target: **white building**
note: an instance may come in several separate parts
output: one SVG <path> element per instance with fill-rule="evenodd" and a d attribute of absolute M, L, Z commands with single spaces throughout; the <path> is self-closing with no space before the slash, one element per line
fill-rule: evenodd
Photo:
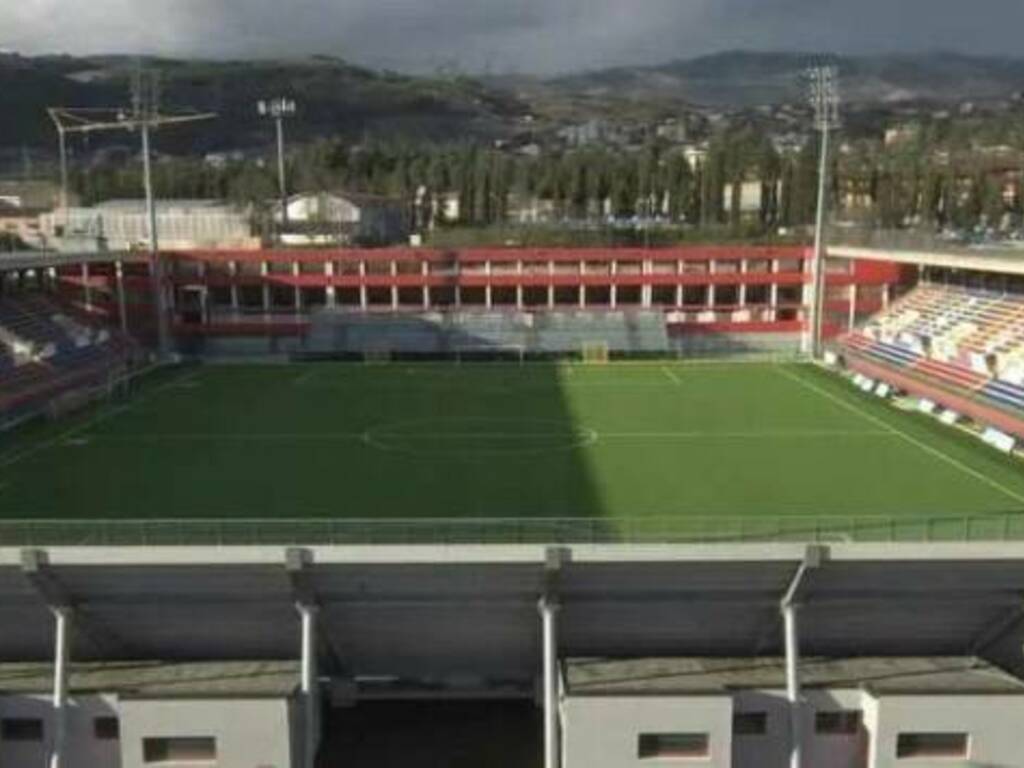
<path fill-rule="evenodd" d="M 261 241 L 253 235 L 252 211 L 215 200 L 163 200 L 156 203 L 158 241 L 161 248 L 173 250 L 214 249 L 256 249 Z M 81 250 L 130 250 L 146 248 L 149 242 L 149 226 L 145 200 L 109 200 L 90 208 L 72 207 L 67 210 L 55 210 L 40 217 L 40 229 L 48 240 Z"/>
<path fill-rule="evenodd" d="M 621 768 L 672 763 L 713 768 L 782 768 L 790 764 L 791 705 L 787 699 L 785 661 L 773 658 L 650 658 L 631 660 L 571 659 L 562 664 L 563 768 Z M 975 658 L 918 657 L 900 658 L 804 659 L 799 666 L 802 689 L 798 711 L 798 729 L 803 765 L 814 768 L 936 768 L 940 766 L 1024 766 L 1019 724 L 1024 721 L 1024 682 L 992 665 Z"/>
<path fill-rule="evenodd" d="M 155 765 L 207 765 L 219 768 L 288 768 L 299 765 L 300 739 L 296 737 L 297 710 L 294 693 L 299 681 L 299 662 L 225 662 L 191 663 L 133 662 L 73 664 L 69 684 L 70 695 L 63 752 L 75 768 L 150 768 Z M 46 766 L 57 733 L 55 712 L 51 705 L 52 666 L 45 664 L 0 664 L 0 766 Z"/>
<path fill-rule="evenodd" d="M 283 221 L 280 204 L 277 204 L 274 215 L 275 222 L 283 227 L 282 242 L 288 245 L 372 244 L 379 245 L 395 243 L 404 240 L 408 233 L 407 214 L 400 200 L 377 196 L 346 193 L 304 193 L 291 196 L 287 201 L 287 224 Z"/>

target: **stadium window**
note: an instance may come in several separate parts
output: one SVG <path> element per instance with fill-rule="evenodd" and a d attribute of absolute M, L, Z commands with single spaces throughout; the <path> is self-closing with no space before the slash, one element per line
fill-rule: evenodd
<path fill-rule="evenodd" d="M 15 742 L 39 742 L 43 740 L 44 731 L 43 720 L 36 718 L 4 718 L 0 723 L 0 741 Z"/>
<path fill-rule="evenodd" d="M 969 750 L 969 736 L 965 733 L 899 733 L 897 741 L 896 755 L 897 759 L 929 758 L 967 759 Z"/>
<path fill-rule="evenodd" d="M 739 305 L 739 287 L 735 285 L 720 285 L 716 287 L 715 298 L 715 307 L 734 307 Z"/>
<path fill-rule="evenodd" d="M 738 712 L 733 714 L 733 734 L 739 736 L 758 736 L 765 735 L 767 731 L 767 712 Z"/>
<path fill-rule="evenodd" d="M 232 295 L 230 287 L 226 286 L 211 286 L 209 289 L 209 296 L 210 304 L 215 307 L 230 307 L 232 303 Z"/>
<path fill-rule="evenodd" d="M 862 716 L 860 711 L 850 710 L 816 712 L 815 720 L 815 733 L 822 735 L 856 735 L 861 729 Z"/>
<path fill-rule="evenodd" d="M 94 739 L 102 741 L 109 741 L 118 740 L 120 736 L 119 727 L 119 722 L 117 718 L 108 716 L 94 718 L 93 723 Z"/>
<path fill-rule="evenodd" d="M 698 306 L 703 307 L 707 305 L 708 291 L 708 286 L 704 285 L 698 286 L 684 286 L 683 293 L 683 304 L 686 306 Z"/>
<path fill-rule="evenodd" d="M 143 762 L 147 764 L 214 762 L 217 758 L 216 740 L 212 737 L 151 737 L 143 739 Z"/>
<path fill-rule="evenodd" d="M 770 287 L 766 285 L 748 285 L 746 297 L 747 305 L 767 305 L 770 301 Z"/>
<path fill-rule="evenodd" d="M 640 734 L 638 740 L 638 758 L 642 760 L 683 759 L 706 758 L 710 757 L 710 742 L 708 733 L 679 733 L 675 734 Z"/>

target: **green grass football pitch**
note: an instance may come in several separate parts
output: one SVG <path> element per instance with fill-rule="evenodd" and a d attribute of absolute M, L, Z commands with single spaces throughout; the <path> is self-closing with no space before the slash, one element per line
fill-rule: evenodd
<path fill-rule="evenodd" d="M 479 518 L 481 538 L 500 519 L 510 539 L 568 517 L 577 534 L 599 537 L 611 532 L 656 538 L 682 532 L 696 536 L 772 537 L 812 530 L 841 537 L 898 538 L 1024 537 L 1024 522 L 1005 513 L 1024 511 L 1024 465 L 925 415 L 904 412 L 859 391 L 842 378 L 812 366 L 738 363 L 456 365 L 319 363 L 306 365 L 198 367 L 165 371 L 143 383 L 131 397 L 67 420 L 31 427 L 8 437 L 0 450 L 0 517 L 9 520 L 223 520 L 286 519 L 298 538 L 306 521 L 338 521 L 348 536 L 358 526 L 343 521 L 408 521 L 407 535 L 424 535 L 415 520 L 455 517 L 469 539 Z"/>

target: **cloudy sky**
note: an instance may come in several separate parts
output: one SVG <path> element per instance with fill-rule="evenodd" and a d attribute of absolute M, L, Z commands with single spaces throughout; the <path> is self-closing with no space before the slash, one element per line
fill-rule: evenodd
<path fill-rule="evenodd" d="M 981 54 L 1024 55 L 1019 33 L 1024 26 L 1024 0 L 33 0 L 0 0 L 0 48 L 29 53 L 54 52 L 87 53 L 106 52 L 217 56 L 273 56 L 317 53 L 337 55 L 372 65 L 421 70 L 456 65 L 468 70 L 556 72 L 627 63 L 653 63 L 734 48 L 859 52 L 942 49 Z"/>

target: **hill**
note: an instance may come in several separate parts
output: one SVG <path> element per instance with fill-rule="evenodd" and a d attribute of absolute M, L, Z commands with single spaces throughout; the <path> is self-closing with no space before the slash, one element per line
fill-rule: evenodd
<path fill-rule="evenodd" d="M 1005 99 L 1024 89 L 1024 59 L 978 57 L 942 52 L 908 55 L 856 56 L 831 56 L 795 53 L 735 51 L 648 67 L 623 67 L 520 83 L 520 87 L 529 84 L 543 92 L 568 95 L 611 96 L 628 93 L 633 100 L 681 100 L 705 106 L 738 108 L 803 100 L 801 74 L 808 66 L 825 61 L 836 64 L 841 72 L 844 99 L 861 104 L 888 104 L 912 102 L 955 102 L 967 99 Z"/>
<path fill-rule="evenodd" d="M 170 107 L 218 112 L 220 119 L 195 132 L 183 131 L 161 145 L 170 152 L 177 147 L 205 150 L 258 146 L 267 143 L 268 127 L 256 114 L 255 103 L 262 98 L 285 94 L 297 101 L 302 115 L 290 127 L 290 135 L 299 141 L 327 135 L 394 137 L 399 136 L 442 140 L 488 138 L 502 135 L 511 119 L 526 109 L 505 91 L 490 88 L 465 77 L 416 77 L 361 68 L 333 58 L 317 57 L 309 59 L 282 61 L 214 61 L 146 60 L 145 66 L 160 69 L 162 80 L 162 102 Z M 0 106 L 7 119 L 0 121 L 0 146 L 51 147 L 54 135 L 44 111 L 51 105 L 91 107 L 128 104 L 130 79 L 139 59 L 131 57 L 95 57 L 89 58 L 0 56 Z"/>

